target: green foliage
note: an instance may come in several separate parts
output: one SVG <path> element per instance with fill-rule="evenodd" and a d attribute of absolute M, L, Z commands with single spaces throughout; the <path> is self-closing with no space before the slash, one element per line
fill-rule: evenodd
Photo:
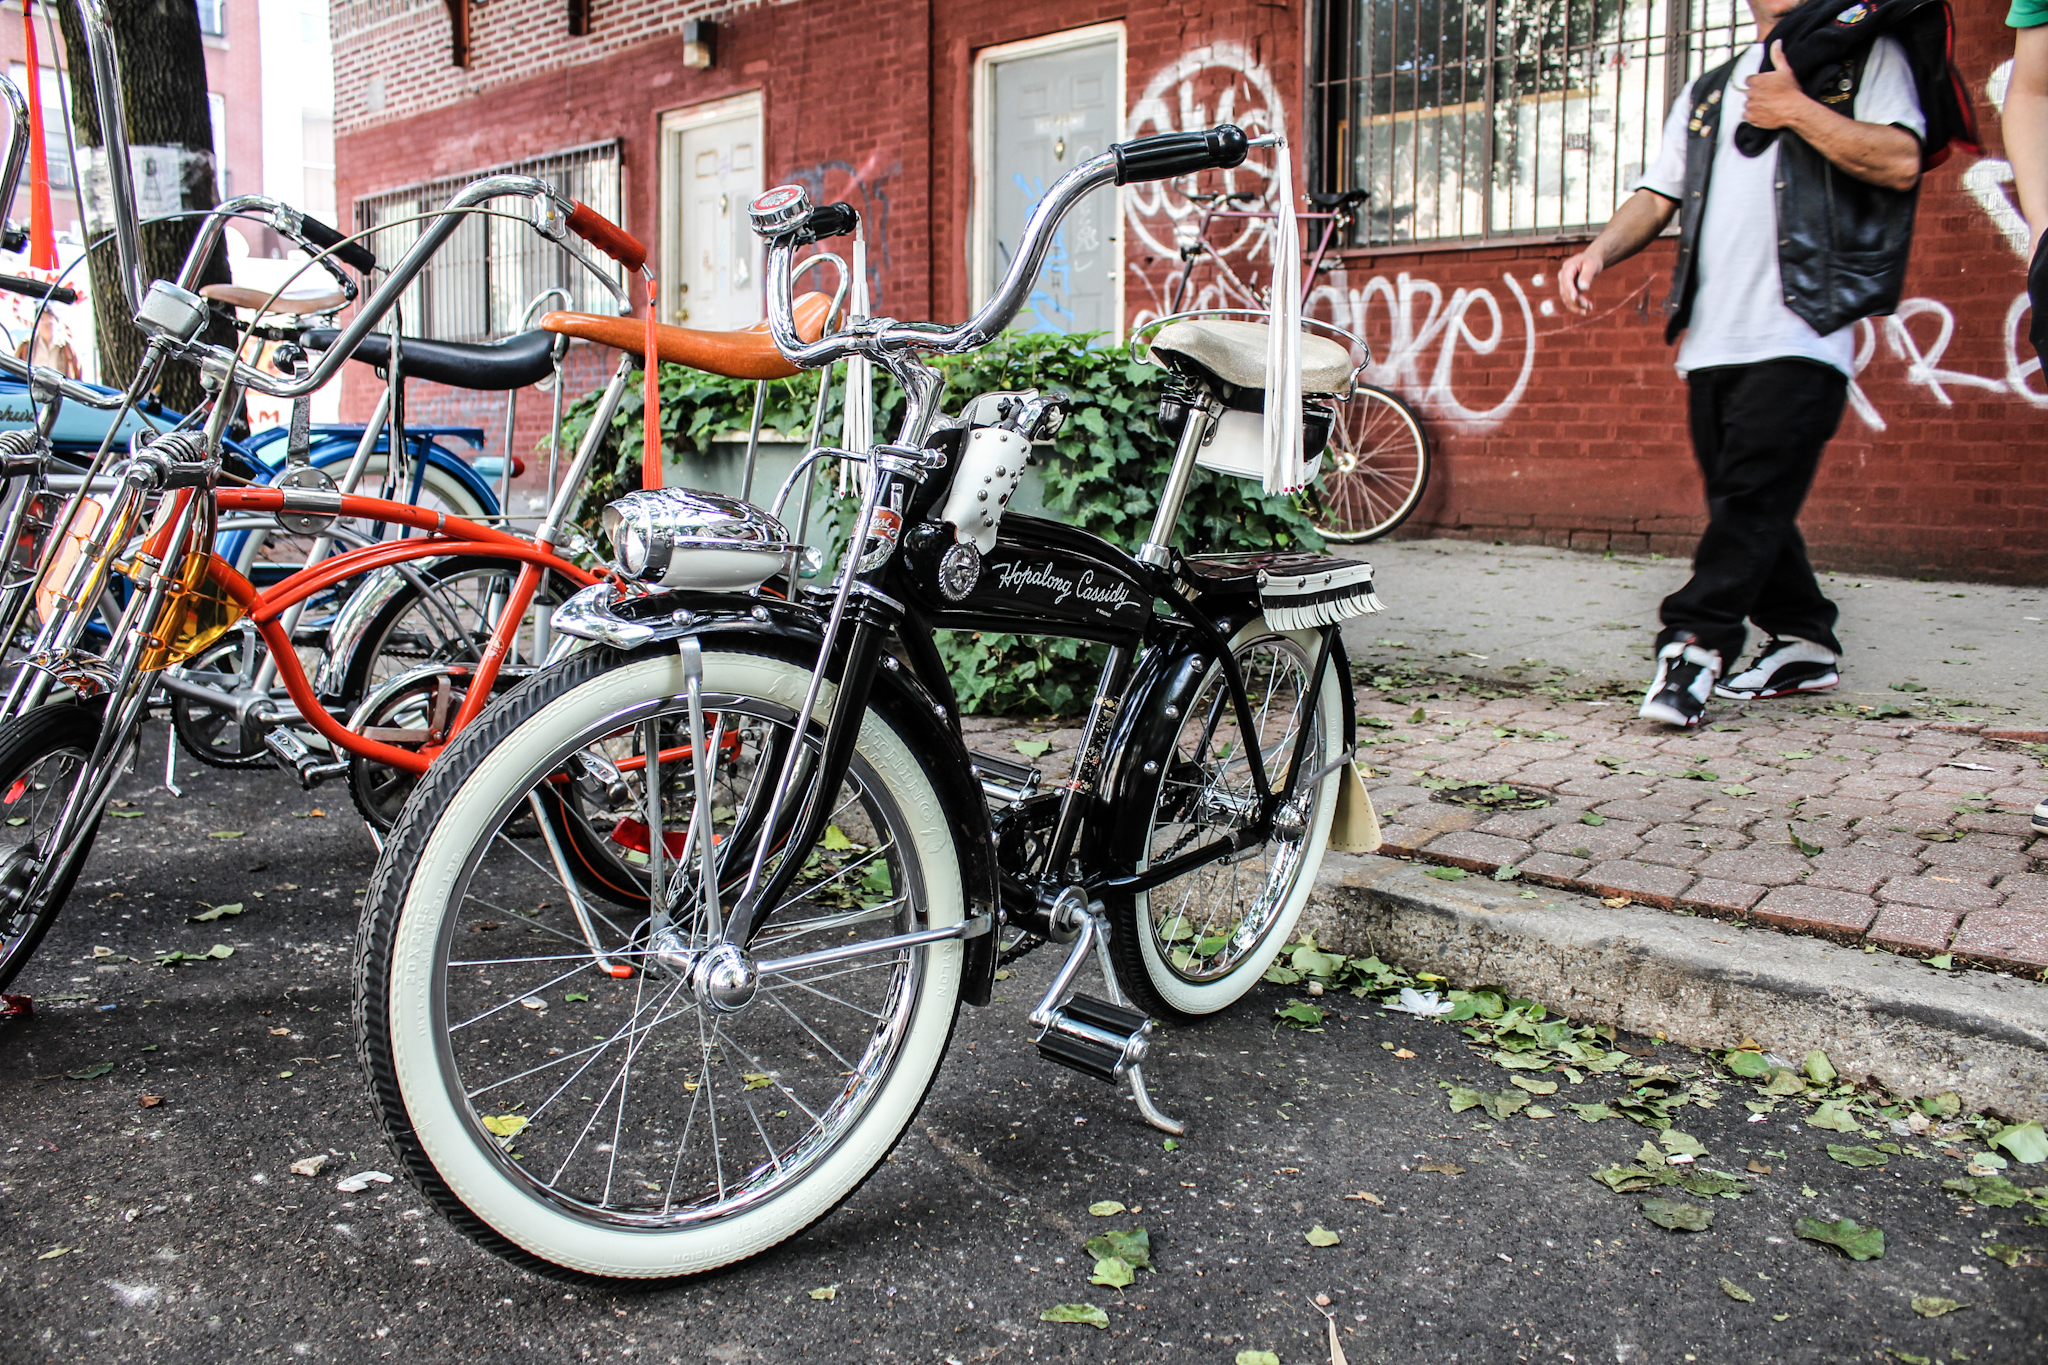
<path fill-rule="evenodd" d="M 937 362 L 946 375 L 944 406 L 951 412 L 977 393 L 1033 388 L 1063 392 L 1074 400 L 1061 434 L 1036 454 L 1050 513 L 1127 550 L 1136 546 L 1149 530 L 1174 454 L 1174 441 L 1159 432 L 1156 413 L 1164 371 L 1138 359 L 1128 345 L 1103 345 L 1101 337 L 1010 332 L 982 351 Z M 1068 639 L 977 633 L 940 635 L 938 643 L 965 712 L 989 715 L 1031 710 L 1061 715 L 1082 709 L 1093 692 L 1103 648 Z M 1198 471 L 1183 506 L 1175 543 L 1190 553 L 1322 548 L 1322 539 L 1291 499 L 1265 497 L 1254 483 Z M 680 463 L 706 452 L 714 435 L 748 428 L 756 386 L 667 365 L 661 375 L 663 445 L 667 460 Z M 588 481 L 578 525 L 596 539 L 598 513 L 607 502 L 638 486 L 643 410 L 636 391 L 622 403 Z M 810 373 L 769 384 L 763 426 L 801 439 L 808 436 L 816 402 L 818 376 Z M 904 410 L 901 392 L 891 382 L 878 389 L 876 429 L 892 436 Z M 574 449 L 595 413 L 597 393 L 572 404 L 565 418 L 565 442 Z M 835 384 L 820 439 L 834 444 L 842 431 L 842 390 Z M 826 503 L 827 522 L 843 536 L 855 510 L 842 501 Z"/>

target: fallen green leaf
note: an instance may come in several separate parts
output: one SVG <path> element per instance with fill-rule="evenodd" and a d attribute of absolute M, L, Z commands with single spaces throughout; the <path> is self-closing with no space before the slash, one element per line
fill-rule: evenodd
<path fill-rule="evenodd" d="M 1590 1104 L 1572 1103 L 1567 1105 L 1583 1121 L 1593 1123 L 1620 1116 L 1604 1103 L 1595 1102 Z"/>
<path fill-rule="evenodd" d="M 1020 753 L 1029 758 L 1040 758 L 1051 748 L 1050 742 L 1045 740 L 1018 740 L 1013 742 L 1013 747 Z"/>
<path fill-rule="evenodd" d="M 231 957 L 235 951 L 232 947 L 217 943 L 210 948 L 204 957 L 218 960 Z"/>
<path fill-rule="evenodd" d="M 1828 1155 L 1837 1162 L 1856 1167 L 1881 1167 L 1887 1164 L 1888 1158 L 1886 1154 L 1866 1146 L 1852 1146 L 1829 1143 L 1826 1147 Z"/>
<path fill-rule="evenodd" d="M 1983 1206 L 1998 1208 L 2012 1207 L 2030 1200 L 2029 1193 L 2002 1175 L 1994 1174 L 1980 1177 L 1967 1176 L 1945 1179 L 1942 1183 L 1945 1190 L 1964 1196 Z"/>
<path fill-rule="evenodd" d="M 1696 1138 L 1675 1129 L 1668 1129 L 1660 1134 L 1659 1142 L 1666 1151 L 1674 1155 L 1688 1155 L 1696 1157 L 1706 1155 L 1706 1149 Z"/>
<path fill-rule="evenodd" d="M 1809 858 L 1815 857 L 1825 851 L 1823 847 L 1803 839 L 1788 822 L 1786 827 L 1790 841 L 1795 850 L 1802 855 Z"/>
<path fill-rule="evenodd" d="M 1725 1277 L 1720 1279 L 1720 1285 L 1724 1293 L 1730 1298 L 1743 1303 L 1756 1303 L 1755 1296 Z"/>
<path fill-rule="evenodd" d="M 1819 1105 L 1813 1113 L 1806 1116 L 1805 1122 L 1808 1126 L 1825 1130 L 1845 1133 L 1859 1131 L 1861 1125 L 1848 1111 L 1846 1104 L 1841 1101 L 1826 1101 Z"/>
<path fill-rule="evenodd" d="M 1724 1054 L 1722 1060 L 1733 1074 L 1746 1079 L 1755 1079 L 1764 1077 L 1770 1069 L 1769 1064 L 1761 1053 L 1752 1051 L 1731 1051 Z"/>
<path fill-rule="evenodd" d="M 1106 1329 L 1109 1324 L 1108 1316 L 1103 1310 L 1087 1304 L 1061 1304 L 1043 1311 L 1040 1315 L 1040 1321 L 1088 1325 L 1100 1329 Z"/>
<path fill-rule="evenodd" d="M 1688 1201 L 1663 1198 L 1651 1198 L 1641 1201 L 1639 1206 L 1646 1219 L 1658 1225 L 1676 1231 L 1704 1231 L 1711 1227 L 1714 1211 L 1709 1207 Z"/>
<path fill-rule="evenodd" d="M 1864 1261 L 1882 1258 L 1885 1247 L 1884 1232 L 1877 1227 L 1860 1225 L 1851 1219 L 1843 1218 L 1831 1223 L 1812 1217 L 1800 1217 L 1794 1224 L 1795 1235 L 1803 1239 L 1811 1240 L 1835 1247 L 1854 1260 Z"/>
<path fill-rule="evenodd" d="M 809 1290 L 808 1295 L 812 1300 L 828 1302 L 835 1301 L 838 1287 L 836 1284 Z"/>
<path fill-rule="evenodd" d="M 1554 1094 L 1558 1089 L 1558 1083 L 1524 1076 L 1513 1076 L 1509 1078 L 1511 1084 L 1532 1094 L 1546 1096 Z"/>
<path fill-rule="evenodd" d="M 1235 1365 L 1280 1365 L 1280 1359 L 1275 1352 L 1260 1350 L 1243 1350 L 1238 1352 L 1235 1358 Z"/>
<path fill-rule="evenodd" d="M 1422 706 L 1417 706 L 1408 719 L 1408 724 L 1422 724 L 1426 722 L 1427 716 L 1426 711 Z"/>
<path fill-rule="evenodd" d="M 1579 822 L 1588 826 L 1598 827 L 1605 825 L 1605 817 L 1590 811 L 1582 813 L 1579 818 Z"/>
<path fill-rule="evenodd" d="M 1090 1278 L 1090 1283 L 1121 1289 L 1129 1286 L 1136 1279 L 1132 1266 L 1120 1257 L 1108 1257 L 1097 1260 Z"/>
<path fill-rule="evenodd" d="M 214 921 L 225 917 L 238 916 L 244 912 L 244 904 L 237 902 L 217 905 L 199 914 L 188 917 L 188 922 L 197 923 Z"/>
<path fill-rule="evenodd" d="M 2003 1148 L 2013 1159 L 2025 1164 L 2037 1164 L 2048 1160 L 2048 1135 L 2039 1121 L 2029 1121 L 2024 1123 L 2007 1126 L 1989 1140 L 1988 1146 Z"/>
<path fill-rule="evenodd" d="M 1111 1230 L 1088 1238 L 1084 1244 L 1085 1250 L 1098 1259 L 1116 1258 L 1136 1269 L 1155 1270 L 1150 1254 L 1148 1231 L 1141 1226 L 1126 1230 Z"/>
<path fill-rule="evenodd" d="M 77 1070 L 65 1073 L 68 1078 L 76 1080 L 92 1080 L 107 1075 L 115 1069 L 115 1064 L 111 1062 L 102 1062 L 92 1064 Z"/>
<path fill-rule="evenodd" d="M 1342 1240 L 1339 1234 L 1324 1227 L 1318 1223 L 1303 1235 L 1308 1244 L 1318 1247 L 1328 1247 L 1340 1245 Z"/>
<path fill-rule="evenodd" d="M 752 1090 L 768 1088 L 773 1085 L 772 1077 L 764 1073 L 743 1073 L 744 1086 L 745 1090 Z"/>
<path fill-rule="evenodd" d="M 1741 1198 L 1748 1193 L 1748 1185 L 1737 1177 L 1721 1172 L 1687 1168 L 1679 1171 L 1676 1176 L 1677 1185 L 1688 1192 L 1703 1197 Z"/>
<path fill-rule="evenodd" d="M 1800 1075 L 1787 1067 L 1775 1067 L 1770 1070 L 1767 1080 L 1759 1089 L 1762 1094 L 1784 1097 L 1799 1096 L 1805 1094 L 1806 1084 Z"/>
<path fill-rule="evenodd" d="M 589 996 L 583 992 L 564 992 L 563 999 L 564 1003 L 588 1002 Z"/>
<path fill-rule="evenodd" d="M 2003 1264 L 2010 1268 L 2017 1268 L 2022 1256 L 2033 1248 L 2001 1243 L 1989 1243 L 1978 1248 L 1982 1254 Z"/>
<path fill-rule="evenodd" d="M 1659 1169 L 1655 1170 L 1636 1165 L 1611 1167 L 1593 1174 L 1593 1178 L 1617 1193 L 1628 1194 L 1675 1183 L 1675 1177 L 1669 1170 Z"/>
<path fill-rule="evenodd" d="M 1090 1205 L 1088 1211 L 1092 1216 L 1101 1217 L 1107 1217 L 1126 1212 L 1126 1206 L 1117 1200 L 1103 1200 Z"/>
<path fill-rule="evenodd" d="M 820 845 L 826 852 L 842 852 L 850 850 L 854 847 L 853 841 L 835 824 L 829 824 L 820 840 Z"/>
<path fill-rule="evenodd" d="M 1756 795 L 1756 790 L 1740 783 L 1723 786 L 1720 790 L 1726 795 L 1732 797 L 1747 797 Z"/>
<path fill-rule="evenodd" d="M 1825 1085 L 1830 1084 L 1838 1078 L 1838 1074 L 1825 1053 L 1818 1048 L 1809 1052 L 1803 1062 L 1803 1069 L 1807 1078 L 1816 1084 Z"/>
<path fill-rule="evenodd" d="M 1469 874 L 1464 869 L 1455 867 L 1442 866 L 1426 869 L 1425 875 L 1439 880 L 1450 881 L 1458 881 L 1466 879 Z"/>
<path fill-rule="evenodd" d="M 41 1260 L 49 1260 L 69 1254 L 74 1249 L 66 1247 L 58 1246 L 38 1255 L 36 1259 Z"/>
<path fill-rule="evenodd" d="M 1940 1296 L 1915 1296 L 1911 1301 L 1912 1310 L 1924 1318 L 1935 1318 L 1958 1310 L 1969 1305 L 1964 1302 Z"/>
<path fill-rule="evenodd" d="M 1321 1008 L 1303 1001 L 1295 1001 L 1276 1009 L 1275 1013 L 1278 1018 L 1293 1027 L 1305 1030 L 1317 1030 L 1326 1018 L 1326 1012 Z"/>
<path fill-rule="evenodd" d="M 481 1117 L 480 1122 L 487 1131 L 500 1138 L 511 1138 L 522 1132 L 531 1123 L 528 1116 L 508 1114 Z"/>
<path fill-rule="evenodd" d="M 1522 874 L 1519 868 L 1504 865 L 1496 869 L 1492 875 L 1493 879 L 1499 882 L 1510 882 L 1519 878 Z"/>
<path fill-rule="evenodd" d="M 208 837 L 219 839 L 230 839 L 243 837 L 245 831 L 235 830 L 212 831 Z"/>

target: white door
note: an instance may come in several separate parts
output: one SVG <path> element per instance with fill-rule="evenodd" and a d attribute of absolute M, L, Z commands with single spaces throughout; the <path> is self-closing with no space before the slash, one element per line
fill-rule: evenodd
<path fill-rule="evenodd" d="M 763 317 L 760 275 L 761 251 L 747 223 L 746 205 L 762 191 L 761 112 L 757 95 L 669 115 L 663 120 L 664 306 L 668 322 L 693 328 L 719 330 L 749 326 Z"/>
<path fill-rule="evenodd" d="M 1121 133 L 1123 56 L 1120 25 L 1108 25 L 994 49 L 982 54 L 979 111 L 981 117 L 977 297 L 985 299 L 1009 267 L 1024 223 L 1049 186 L 1069 169 L 1105 150 Z M 1025 308 L 1013 325 L 1022 330 L 1119 333 L 1121 329 L 1121 228 L 1116 189 L 1105 186 L 1068 214 L 1040 271 Z"/>

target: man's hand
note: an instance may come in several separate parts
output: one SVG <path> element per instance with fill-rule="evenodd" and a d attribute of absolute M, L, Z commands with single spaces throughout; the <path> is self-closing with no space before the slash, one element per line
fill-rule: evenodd
<path fill-rule="evenodd" d="M 1558 269 L 1558 284 L 1561 298 L 1567 308 L 1582 314 L 1590 314 L 1593 307 L 1589 296 L 1592 284 L 1604 270 L 1604 260 L 1590 248 L 1567 259 Z"/>
<path fill-rule="evenodd" d="M 1744 85 L 1746 100 L 1743 121 L 1761 129 L 1775 129 L 1793 127 L 1816 108 L 1825 108 L 1804 93 L 1785 60 L 1782 41 L 1771 43 L 1772 70 L 1760 72 L 1748 78 Z"/>

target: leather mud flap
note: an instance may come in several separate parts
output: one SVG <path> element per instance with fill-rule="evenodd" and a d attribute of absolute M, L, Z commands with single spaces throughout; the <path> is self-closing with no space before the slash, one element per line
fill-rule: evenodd
<path fill-rule="evenodd" d="M 1341 852 L 1359 854 L 1377 852 L 1382 842 L 1380 824 L 1356 763 L 1344 764 L 1328 845 L 1330 849 Z"/>

